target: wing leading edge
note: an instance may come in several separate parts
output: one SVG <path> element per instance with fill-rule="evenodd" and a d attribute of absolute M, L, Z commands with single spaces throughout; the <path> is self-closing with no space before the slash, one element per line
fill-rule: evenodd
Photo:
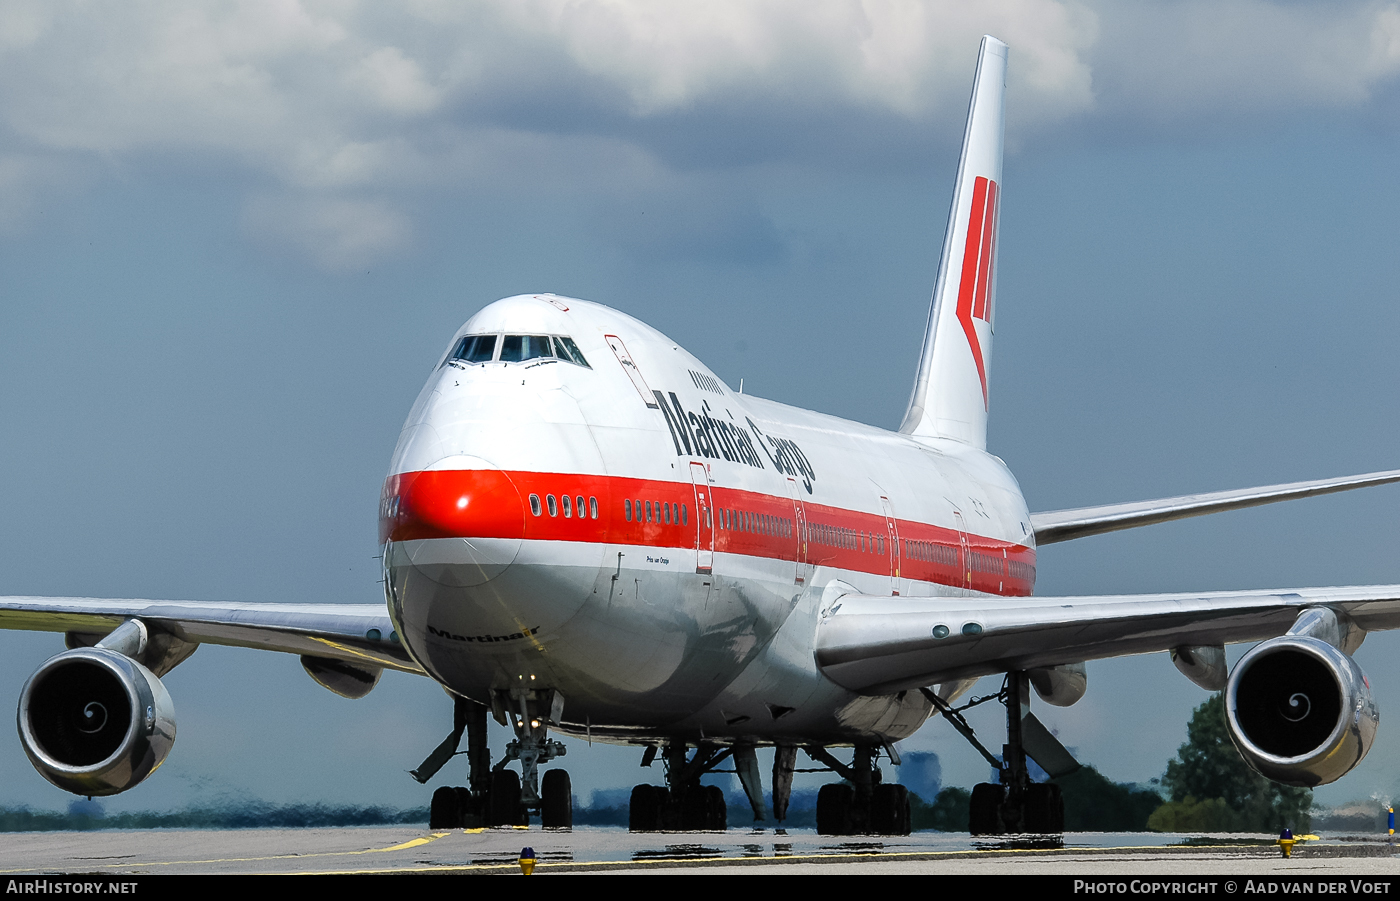
<path fill-rule="evenodd" d="M 127 620 L 136 618 L 148 625 L 188 642 L 263 649 L 387 668 L 419 674 L 424 671 L 404 651 L 385 608 L 379 605 L 267 604 L 158 600 L 31 597 L 0 597 L 0 629 L 107 634 Z"/>
<path fill-rule="evenodd" d="M 847 594 L 832 602 L 818 627 L 815 657 L 824 674 L 845 688 L 873 695 L 992 674 L 1192 646 L 1263 640 L 1287 633 L 1304 607 L 1325 606 L 1343 615 L 1363 631 L 1400 628 L 1400 585 L 1376 586 L 1111 596 L 1000 598 L 990 605 L 985 598 L 903 598 Z"/>
<path fill-rule="evenodd" d="M 1185 518 L 1262 505 L 1286 500 L 1333 493 L 1400 481 L 1400 469 L 1352 476 L 1181 496 L 1151 500 L 1031 514 L 1031 522 L 1037 546 Z"/>

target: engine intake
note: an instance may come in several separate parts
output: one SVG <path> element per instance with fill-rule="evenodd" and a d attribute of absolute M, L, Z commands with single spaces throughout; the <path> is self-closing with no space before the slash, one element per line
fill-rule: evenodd
<path fill-rule="evenodd" d="M 165 760 L 176 735 L 172 700 L 160 680 L 142 664 L 113 650 L 95 647 L 70 650 L 47 660 L 23 686 L 18 711 L 18 727 L 23 748 L 38 772 L 58 787 L 77 794 L 101 796 L 117 794 L 139 784 Z"/>
<path fill-rule="evenodd" d="M 1378 713 L 1366 677 L 1350 656 L 1325 641 L 1306 635 L 1288 635 L 1259 644 L 1240 660 L 1227 685 L 1226 712 L 1229 734 L 1245 760 L 1264 777 L 1289 785 L 1310 787 L 1333 782 L 1356 766 L 1370 749 L 1378 723 Z"/>

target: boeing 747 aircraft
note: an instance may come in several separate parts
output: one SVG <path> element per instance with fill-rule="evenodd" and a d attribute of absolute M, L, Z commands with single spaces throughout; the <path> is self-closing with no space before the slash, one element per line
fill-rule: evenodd
<path fill-rule="evenodd" d="M 53 785 L 84 796 L 121 793 L 147 778 L 172 749 L 176 717 L 161 678 L 204 642 L 298 654 L 311 679 L 348 698 L 368 694 L 386 668 L 422 675 L 454 697 L 452 732 L 413 773 L 426 782 L 466 743 L 467 786 L 439 788 L 432 797 L 432 825 L 571 824 L 570 783 L 551 732 L 639 746 L 645 764 L 662 757 L 666 786 L 637 785 L 630 802 L 634 830 L 724 828 L 724 796 L 699 778 L 722 764 L 736 769 L 757 816 L 783 821 L 799 753 L 841 777 L 819 792 L 818 828 L 829 834 L 909 832 L 908 794 L 881 776 L 880 757 L 898 765 L 896 745 L 937 715 L 964 734 L 1000 770 L 1000 780 L 975 788 L 970 827 L 974 833 L 1061 831 L 1064 819 L 1057 787 L 1028 778 L 1026 755 L 1055 775 L 1077 764 L 1030 712 L 1031 692 L 1050 705 L 1073 705 L 1086 691 L 1085 660 L 1166 651 L 1187 679 L 1226 694 L 1229 732 L 1246 761 L 1269 779 L 1308 787 L 1339 779 L 1366 755 L 1379 721 L 1367 680 L 1351 657 L 1368 631 L 1400 627 L 1400 586 L 1085 597 L 1035 596 L 1037 546 L 1161 522 L 1398 480 L 1400 471 L 1064 511 L 1031 513 L 1004 462 L 986 450 L 1001 202 L 1006 45 L 988 36 L 981 46 L 956 183 L 917 375 L 903 425 L 892 432 L 738 393 L 669 337 L 609 307 L 560 295 L 520 295 L 489 304 L 452 336 L 408 415 L 384 480 L 379 511 L 386 604 L 314 605 L 27 597 L 0 598 L 0 627 L 65 632 L 68 650 L 46 661 L 19 692 L 18 731 L 31 762 Z M 1000 755 L 988 753 L 955 706 L 976 678 L 1003 673 L 1008 732 Z M 494 763 L 487 739 L 488 716 L 516 734 Z M 768 812 L 756 748 L 775 748 Z M 1227 673 L 1225 643 L 1260 642 Z"/>

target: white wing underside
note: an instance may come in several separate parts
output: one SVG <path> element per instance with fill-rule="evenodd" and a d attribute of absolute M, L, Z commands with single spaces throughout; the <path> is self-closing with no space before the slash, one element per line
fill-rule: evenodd
<path fill-rule="evenodd" d="M 816 661 L 826 676 L 847 689 L 872 694 L 910 689 L 977 676 L 1192 646 L 1263 640 L 1286 633 L 1304 607 L 1325 606 L 1345 615 L 1356 626 L 1365 631 L 1400 628 L 1400 585 L 1112 596 L 999 598 L 905 598 L 847 594 L 832 602 L 816 633 Z M 948 636 L 939 640 L 933 633 L 938 625 L 948 628 Z M 969 623 L 981 630 L 963 633 Z"/>
<path fill-rule="evenodd" d="M 269 604 L 158 600 L 31 597 L 0 597 L 0 629 L 106 634 L 131 617 L 189 642 L 252 648 L 321 657 L 421 674 L 422 670 L 409 657 L 394 636 L 392 623 L 383 605 Z"/>

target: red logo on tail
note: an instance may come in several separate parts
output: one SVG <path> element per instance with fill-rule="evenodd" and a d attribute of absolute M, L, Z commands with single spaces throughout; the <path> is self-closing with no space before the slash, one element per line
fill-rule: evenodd
<path fill-rule="evenodd" d="M 984 398 L 984 408 L 988 408 L 988 395 L 986 369 L 982 351 L 972 320 L 976 318 L 990 323 L 989 290 L 995 246 L 998 191 L 997 183 L 979 175 L 975 180 L 956 311 L 968 340 L 978 371 Z"/>

